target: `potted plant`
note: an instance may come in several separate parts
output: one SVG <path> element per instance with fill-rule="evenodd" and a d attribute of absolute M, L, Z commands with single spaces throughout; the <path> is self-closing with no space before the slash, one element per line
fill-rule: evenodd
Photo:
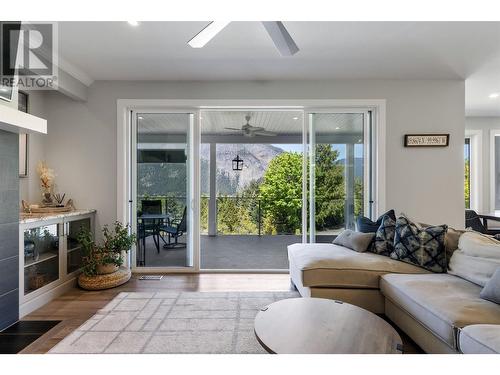
<path fill-rule="evenodd" d="M 129 226 L 116 221 L 112 230 L 107 225 L 103 226 L 102 233 L 104 239 L 102 244 L 97 244 L 94 239 L 92 233 L 86 228 L 82 228 L 78 235 L 77 239 L 82 248 L 83 254 L 83 274 L 88 277 L 113 273 L 118 271 L 119 267 L 123 264 L 124 256 L 130 249 L 135 242 L 137 236 L 129 233 Z"/>

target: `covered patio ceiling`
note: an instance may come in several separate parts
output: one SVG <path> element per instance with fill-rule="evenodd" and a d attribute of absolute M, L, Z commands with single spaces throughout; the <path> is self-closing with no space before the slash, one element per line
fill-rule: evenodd
<path fill-rule="evenodd" d="M 302 129 L 303 111 L 294 110 L 287 111 L 275 110 L 248 111 L 236 110 L 226 111 L 214 110 L 201 111 L 201 128 L 202 136 L 240 136 L 239 132 L 228 128 L 240 129 L 246 123 L 245 116 L 250 116 L 250 125 L 263 128 L 279 136 L 302 135 Z M 180 113 L 140 113 L 138 117 L 138 134 L 186 134 L 188 121 L 187 115 Z M 323 113 L 315 115 L 314 126 L 317 134 L 328 134 L 345 135 L 363 132 L 363 118 L 362 114 L 344 113 Z M 261 141 L 267 139 L 271 140 L 272 137 L 254 136 Z"/>

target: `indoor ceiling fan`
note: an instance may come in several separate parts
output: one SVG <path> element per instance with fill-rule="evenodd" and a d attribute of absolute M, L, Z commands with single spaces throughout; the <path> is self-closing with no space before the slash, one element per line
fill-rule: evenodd
<path fill-rule="evenodd" d="M 251 118 L 250 114 L 245 116 L 246 123 L 240 128 L 225 127 L 224 129 L 237 131 L 241 131 L 242 132 L 244 136 L 250 137 L 259 136 L 276 136 L 276 133 L 268 131 L 266 131 L 263 127 L 259 127 L 253 126 L 249 124 Z"/>
<path fill-rule="evenodd" d="M 281 21 L 261 21 L 264 27 L 268 33 L 276 47 L 282 56 L 291 56 L 298 52 L 299 49 Z M 189 45 L 194 48 L 202 48 L 223 29 L 231 22 L 223 21 L 212 21 L 188 42 Z"/>

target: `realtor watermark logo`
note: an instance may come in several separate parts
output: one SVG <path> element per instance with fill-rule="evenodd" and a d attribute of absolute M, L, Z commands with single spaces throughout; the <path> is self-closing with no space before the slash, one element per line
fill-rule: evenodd
<path fill-rule="evenodd" d="M 43 22 L 31 23 L 1 22 L 0 35 L 0 52 L 1 56 L 0 67 L 0 85 L 6 87 L 16 87 L 20 90 L 38 90 L 57 89 L 58 57 L 57 23 Z"/>

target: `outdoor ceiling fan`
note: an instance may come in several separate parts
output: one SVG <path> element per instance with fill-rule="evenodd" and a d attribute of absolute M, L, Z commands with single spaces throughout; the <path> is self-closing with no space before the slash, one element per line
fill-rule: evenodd
<path fill-rule="evenodd" d="M 264 27 L 268 33 L 276 47 L 282 56 L 291 56 L 298 52 L 299 49 L 281 21 L 261 21 Z M 212 21 L 188 42 L 189 45 L 194 48 L 202 48 L 223 29 L 231 22 L 219 21 Z"/>
<path fill-rule="evenodd" d="M 241 131 L 242 132 L 244 136 L 250 137 L 259 136 L 276 136 L 276 133 L 268 131 L 266 131 L 263 127 L 259 127 L 253 126 L 249 124 L 251 118 L 250 114 L 245 116 L 246 123 L 239 129 L 240 128 L 225 127 L 224 129 L 237 131 Z"/>

